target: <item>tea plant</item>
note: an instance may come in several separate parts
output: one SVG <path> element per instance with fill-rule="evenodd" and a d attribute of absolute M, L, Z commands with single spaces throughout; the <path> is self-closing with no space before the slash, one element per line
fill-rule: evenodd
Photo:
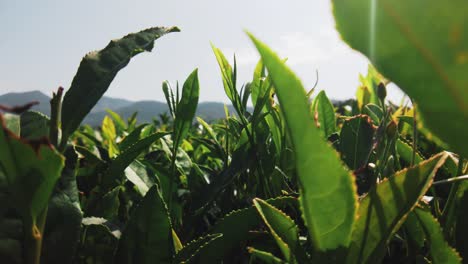
<path fill-rule="evenodd" d="M 285 61 L 251 34 L 247 33 L 261 56 L 250 81 L 238 88 L 236 59 L 232 66 L 221 50 L 211 45 L 220 69 L 225 93 L 233 105 L 235 114 L 225 110 L 226 118 L 210 123 L 195 116 L 200 89 L 197 69 L 190 73 L 180 89 L 166 81 L 161 85 L 170 111 L 150 124 L 140 124 L 136 113 L 127 120 L 109 110 L 99 129 L 79 124 L 103 95 L 118 72 L 137 54 L 152 49 L 155 40 L 177 28 L 150 28 L 113 41 L 101 51 L 89 53 L 83 59 L 67 93 L 61 88 L 52 96 L 50 117 L 28 110 L 31 104 L 21 107 L 1 107 L 0 152 L 0 256 L 2 263 L 420 263 L 459 263 L 468 258 L 468 245 L 463 241 L 466 234 L 467 172 L 465 136 L 467 119 L 466 68 L 466 18 L 462 11 L 466 4 L 459 1 L 448 3 L 429 1 L 420 17 L 412 16 L 423 3 L 415 2 L 333 0 L 337 27 L 346 42 L 369 57 L 372 63 L 366 76 L 361 76 L 355 99 L 332 104 L 324 90 L 314 95 L 314 89 L 307 91 Z M 392 104 L 386 100 L 386 87 L 391 80 L 399 85 L 413 100 L 413 106 Z M 439 14 L 439 10 L 453 11 L 450 17 L 440 15 L 435 32 L 450 39 L 434 38 L 428 31 L 424 16 Z"/>

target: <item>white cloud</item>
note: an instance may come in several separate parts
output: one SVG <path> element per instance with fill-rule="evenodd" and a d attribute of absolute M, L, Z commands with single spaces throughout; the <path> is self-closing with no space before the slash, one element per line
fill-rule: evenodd
<path fill-rule="evenodd" d="M 329 30 L 322 29 L 315 33 L 309 32 L 292 32 L 281 35 L 278 48 L 281 52 L 281 55 L 288 57 L 288 65 L 304 65 L 308 64 L 317 66 L 318 64 L 332 60 L 343 55 L 346 51 L 346 47 L 339 38 L 336 32 Z"/>

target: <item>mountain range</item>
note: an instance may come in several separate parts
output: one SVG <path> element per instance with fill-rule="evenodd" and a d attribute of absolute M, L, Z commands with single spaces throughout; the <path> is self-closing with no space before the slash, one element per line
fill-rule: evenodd
<path fill-rule="evenodd" d="M 137 112 L 137 119 L 139 123 L 148 123 L 161 114 L 170 112 L 169 111 L 166 103 L 155 101 L 132 101 L 124 99 L 107 97 L 104 95 L 86 117 L 82 124 L 88 124 L 92 126 L 99 126 L 104 118 L 107 114 L 106 110 L 109 109 L 117 113 L 125 119 L 129 118 L 134 112 Z M 39 91 L 31 91 L 29 92 L 9 93 L 0 95 L 0 104 L 9 106 L 22 105 L 32 101 L 38 101 L 39 104 L 32 107 L 32 110 L 38 111 L 50 116 L 50 97 Z M 224 104 L 217 102 L 199 102 L 196 115 L 207 121 L 223 118 L 225 117 Z M 231 113 L 235 111 L 233 107 L 229 104 L 228 108 Z"/>

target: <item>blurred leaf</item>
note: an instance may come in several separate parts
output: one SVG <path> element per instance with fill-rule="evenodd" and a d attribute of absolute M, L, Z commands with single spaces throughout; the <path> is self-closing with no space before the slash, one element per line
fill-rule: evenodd
<path fill-rule="evenodd" d="M 65 95 L 63 100 L 62 115 L 62 136 L 61 147 L 63 148 L 67 142 L 69 136 L 77 129 L 81 122 L 103 95 L 118 72 L 127 65 L 132 57 L 144 51 L 152 51 L 154 44 L 154 40 L 168 33 L 180 31 L 177 27 L 171 27 L 167 28 L 161 27 L 154 27 L 135 33 L 130 34 L 120 39 L 111 41 L 102 51 L 88 53 L 83 59 L 73 80 L 70 88 Z"/>
<path fill-rule="evenodd" d="M 414 167 L 400 171 L 370 190 L 361 202 L 358 212 L 359 217 L 357 222 L 353 231 L 352 241 L 347 258 L 347 263 L 379 263 L 382 259 L 385 253 L 386 245 L 391 237 L 399 228 L 403 224 L 406 217 L 412 210 L 431 185 L 434 176 L 437 171 L 443 164 L 447 157 L 447 153 L 441 153 L 421 163 Z"/>
<path fill-rule="evenodd" d="M 21 129 L 20 122 L 20 116 L 15 114 L 12 114 L 7 113 L 3 114 L 3 120 L 5 121 L 5 125 L 7 129 L 8 129 L 17 136 L 21 135 L 20 134 L 20 127 Z"/>
<path fill-rule="evenodd" d="M 40 141 L 29 141 L 21 140 L 5 128 L 1 126 L 0 134 L 0 165 L 7 180 L 7 182 L 16 202 L 17 209 L 26 217 L 30 217 L 33 222 L 41 211 L 47 206 L 54 187 L 64 166 L 64 159 L 50 144 Z M 3 116 L 0 114 L 0 125 L 3 121 Z"/>
<path fill-rule="evenodd" d="M 21 114 L 21 138 L 29 139 L 31 140 L 49 136 L 49 118 L 45 115 L 41 113 L 33 111 L 28 111 Z"/>
<path fill-rule="evenodd" d="M 166 206 L 156 186 L 153 186 L 146 195 L 134 211 L 122 234 L 114 259 L 115 263 L 133 263 L 137 264 L 156 263 L 172 263 L 172 257 L 174 253 L 174 246 L 172 240 L 172 230 L 171 223 Z"/>
<path fill-rule="evenodd" d="M 348 245 L 351 238 L 351 233 L 357 207 L 357 200 L 353 177 L 349 171 L 345 168 L 335 151 L 323 138 L 320 131 L 313 123 L 310 114 L 305 90 L 299 80 L 277 55 L 264 44 L 251 35 L 249 35 L 256 46 L 269 73 L 277 94 L 293 143 L 296 159 L 296 163 L 301 196 L 300 197 L 304 219 L 315 247 L 322 250 L 335 248 Z"/>
<path fill-rule="evenodd" d="M 463 0 L 444 1 L 432 0 L 399 1 L 383 0 L 376 1 L 342 0 L 333 0 L 335 17 L 337 28 L 343 38 L 350 46 L 366 55 L 377 69 L 404 91 L 417 103 L 424 124 L 451 147 L 456 152 L 468 157 L 468 142 L 466 138 L 468 131 L 468 76 L 464 73 L 468 72 L 468 38 L 465 34 L 468 30 L 468 18 L 465 13 L 468 8 L 468 2 Z M 437 25 L 431 24 L 426 21 L 437 21 Z"/>

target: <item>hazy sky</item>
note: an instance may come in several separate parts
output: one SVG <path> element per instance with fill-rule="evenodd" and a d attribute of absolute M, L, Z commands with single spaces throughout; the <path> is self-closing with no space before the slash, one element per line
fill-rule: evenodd
<path fill-rule="evenodd" d="M 324 89 L 332 99 L 346 99 L 354 96 L 358 82 L 358 73 L 366 73 L 368 61 L 364 56 L 352 50 L 341 41 L 334 27 L 330 1 L 291 0 L 287 1 L 271 0 L 239 0 L 235 1 L 213 0 L 165 0 L 137 0 L 133 1 L 113 0 L 82 0 L 78 1 L 50 0 L 35 1 L 11 0 L 0 0 L 0 47 L 2 51 L 2 60 L 0 64 L 0 93 L 40 90 L 49 95 L 59 86 L 68 88 L 82 58 L 87 52 L 105 47 L 110 40 L 153 26 L 178 26 L 182 32 L 167 35 L 158 40 L 152 53 L 144 53 L 137 56 L 115 78 L 106 95 L 134 100 L 155 100 L 164 101 L 161 85 L 163 80 L 183 82 L 193 68 L 199 68 L 201 90 L 200 101 L 227 101 L 222 85 L 220 72 L 210 46 L 210 41 L 219 48 L 231 59 L 235 51 L 237 59 L 239 83 L 250 81 L 258 55 L 243 30 L 248 30 L 269 45 L 283 57 L 288 57 L 288 64 L 299 76 L 307 88 L 312 87 L 316 80 L 315 71 L 319 72 L 318 89 Z M 393 98 L 399 100 L 402 94 L 394 93 Z"/>

